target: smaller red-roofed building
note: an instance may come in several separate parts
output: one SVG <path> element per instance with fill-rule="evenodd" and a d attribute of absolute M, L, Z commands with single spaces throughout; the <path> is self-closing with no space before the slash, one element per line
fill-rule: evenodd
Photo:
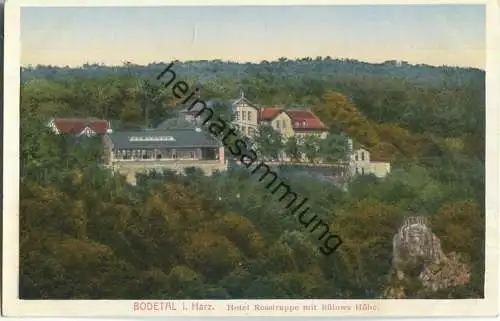
<path fill-rule="evenodd" d="M 65 135 L 86 136 L 102 135 L 107 134 L 112 132 L 109 122 L 107 120 L 93 119 L 86 119 L 54 118 L 49 122 L 48 126 L 52 129 L 54 133 L 59 135 L 61 134 Z"/>
<path fill-rule="evenodd" d="M 261 108 L 259 111 L 259 123 L 266 123 L 272 126 L 275 130 L 281 134 L 284 140 L 288 139 L 290 137 L 294 136 L 294 133 L 292 124 L 292 120 L 285 110 L 281 108 L 271 107 L 269 108 Z"/>
<path fill-rule="evenodd" d="M 259 112 L 259 121 L 264 121 L 266 122 L 274 120 L 276 116 L 277 116 L 284 111 L 283 110 L 282 108 L 272 107 L 269 107 L 265 108 L 261 108 Z"/>

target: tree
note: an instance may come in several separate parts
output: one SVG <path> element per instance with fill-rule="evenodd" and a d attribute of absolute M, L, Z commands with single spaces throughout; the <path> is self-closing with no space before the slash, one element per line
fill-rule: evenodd
<path fill-rule="evenodd" d="M 281 136 L 271 125 L 265 124 L 260 124 L 258 127 L 256 137 L 255 135 L 254 141 L 257 146 L 258 151 L 264 159 L 278 159 L 281 152 L 283 148 L 283 141 Z"/>
<path fill-rule="evenodd" d="M 300 147 L 296 137 L 292 136 L 292 137 L 288 138 L 284 145 L 284 150 L 286 154 L 291 160 L 295 162 L 300 161 L 301 157 Z"/>
<path fill-rule="evenodd" d="M 349 154 L 348 137 L 343 134 L 330 134 L 324 139 L 319 142 L 320 150 L 320 154 L 323 159 L 328 162 L 342 162 L 348 160 Z"/>
<path fill-rule="evenodd" d="M 306 150 L 309 161 L 341 159 L 344 143 L 341 131 L 370 148 L 372 158 L 391 160 L 391 173 L 383 179 L 365 175 L 355 178 L 344 191 L 331 180 L 294 166 L 281 166 L 275 170 L 299 197 L 308 197 L 307 207 L 330 225 L 330 231 L 339 235 L 343 242 L 334 254 L 324 257 L 318 249 L 325 244 L 299 225 L 296 217 L 245 168 L 232 168 L 216 175 L 206 176 L 191 168 L 181 175 L 171 171 L 138 174 L 137 186 L 129 186 L 124 177 L 100 165 L 100 137 L 91 138 L 54 135 L 46 125 L 52 117 L 108 117 L 114 121 L 121 119 L 125 128 L 143 128 L 145 117 L 153 127 L 174 115 L 181 101 L 172 95 L 171 90 L 152 80 L 145 87 L 143 81 L 166 66 L 153 63 L 147 66 L 110 67 L 93 64 L 78 68 L 43 66 L 21 69 L 21 106 L 20 263 L 19 287 L 21 299 L 189 299 L 308 298 L 327 299 L 378 298 L 386 285 L 392 258 L 392 237 L 399 226 L 404 212 L 428 212 L 434 234 L 439 235 L 445 252 L 456 252 L 471 266 L 471 283 L 426 294 L 425 298 L 484 298 L 485 171 L 484 156 L 484 71 L 445 67 L 374 65 L 347 59 L 337 61 L 327 57 L 319 61 L 309 58 L 293 60 L 282 59 L 261 64 L 240 64 L 218 61 L 175 62 L 179 74 L 185 75 L 187 83 L 203 82 L 202 98 L 207 101 L 215 97 L 233 99 L 244 86 L 249 99 L 258 105 L 311 106 L 332 132 L 326 141 L 311 137 L 299 144 L 294 137 L 282 144 L 279 134 L 267 127 L 256 135 L 269 159 L 283 149 L 295 160 Z M 214 111 L 225 117 L 232 111 L 227 105 Z M 172 121 L 164 124 L 182 126 L 182 122 Z M 332 175 L 332 169 L 325 169 L 325 175 Z"/>
<path fill-rule="evenodd" d="M 300 147 L 301 147 L 301 151 L 309 162 L 314 163 L 318 158 L 320 154 L 320 146 L 321 138 L 318 137 L 313 135 L 308 135 L 304 138 L 303 142 Z"/>
<path fill-rule="evenodd" d="M 366 199 L 352 205 L 343 213 L 338 216 L 331 230 L 335 231 L 338 229 L 343 241 L 338 250 L 339 263 L 336 269 L 341 270 L 344 280 L 339 280 L 339 285 L 347 287 L 350 293 L 350 298 L 377 297 L 387 281 L 387 273 L 391 270 L 392 258 L 392 239 L 402 220 L 402 215 L 396 206 L 383 204 L 374 200 Z M 355 222 L 364 222 L 359 225 Z"/>
<path fill-rule="evenodd" d="M 397 204 L 405 210 L 416 211 L 424 210 L 431 213 L 437 210 L 442 202 L 446 200 L 448 191 L 447 187 L 435 180 L 427 169 L 423 167 L 415 165 L 411 165 L 404 168 L 393 170 L 384 183 L 379 186 L 378 191 L 382 200 L 388 203 Z"/>
<path fill-rule="evenodd" d="M 161 297 L 166 300 L 179 299 L 195 299 L 201 297 L 203 297 L 206 291 L 206 286 L 204 283 L 203 275 L 196 272 L 185 266 L 175 266 L 170 272 L 166 281 L 166 284 L 163 284 L 164 288 L 161 294 Z"/>
<path fill-rule="evenodd" d="M 120 122 L 124 128 L 132 129 L 136 129 L 143 128 L 143 124 L 144 124 L 143 120 L 144 118 L 139 105 L 132 102 L 127 102 L 121 114 Z"/>
<path fill-rule="evenodd" d="M 461 253 L 466 256 L 468 260 L 475 262 L 484 262 L 484 246 L 485 218 L 478 205 L 472 201 L 463 201 L 442 206 L 438 213 L 432 216 L 431 220 L 433 231 L 441 236 L 442 245 L 445 252 L 455 251 Z"/>
<path fill-rule="evenodd" d="M 95 115 L 103 119 L 109 119 L 110 115 L 110 108 L 112 103 L 117 99 L 119 95 L 119 91 L 117 86 L 114 81 L 98 82 L 96 80 L 95 88 L 93 91 L 95 102 Z"/>
<path fill-rule="evenodd" d="M 213 281 L 221 278 L 237 266 L 242 261 L 242 255 L 236 246 L 225 237 L 214 233 L 200 232 L 190 236 L 186 249 L 185 258 L 189 266 L 193 268 L 196 271 L 203 271 L 203 273 L 208 279 Z"/>
<path fill-rule="evenodd" d="M 379 138 L 377 133 L 370 121 L 359 112 L 359 111 L 347 97 L 337 92 L 329 92 L 324 95 L 322 99 L 322 103 L 314 107 L 313 110 L 324 123 L 329 127 L 336 127 L 340 124 L 342 124 L 342 130 L 355 140 L 368 147 L 373 147 L 379 143 Z"/>
<path fill-rule="evenodd" d="M 218 117 L 225 121 L 229 123 L 233 120 L 233 110 L 231 105 L 225 101 L 216 101 L 211 107 L 211 108 L 214 112 L 214 116 L 212 116 L 212 119 L 216 119 Z"/>

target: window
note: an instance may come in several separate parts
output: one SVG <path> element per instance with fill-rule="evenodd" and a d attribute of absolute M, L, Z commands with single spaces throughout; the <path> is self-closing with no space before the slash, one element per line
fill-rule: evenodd
<path fill-rule="evenodd" d="M 278 119 L 275 123 L 278 130 L 279 128 L 280 130 L 280 122 Z"/>
<path fill-rule="evenodd" d="M 359 174 L 358 166 L 357 168 L 356 166 L 355 173 L 358 174 Z"/>
<path fill-rule="evenodd" d="M 242 112 L 242 120 L 245 121 L 246 119 L 246 114 L 243 110 Z"/>
<path fill-rule="evenodd" d="M 239 120 L 240 118 L 240 113 L 241 112 L 237 111 L 235 113 L 235 120 Z"/>
<path fill-rule="evenodd" d="M 358 161 L 358 154 L 355 154 L 355 161 Z"/>
<path fill-rule="evenodd" d="M 175 141 L 175 138 L 171 136 L 150 136 L 146 137 L 142 136 L 132 136 L 128 138 L 130 142 L 141 141 Z"/>
<path fill-rule="evenodd" d="M 365 160 L 365 156 L 364 152 L 361 152 L 361 160 L 364 161 Z"/>
<path fill-rule="evenodd" d="M 361 168 L 362 175 L 364 175 L 364 168 Z"/>
<path fill-rule="evenodd" d="M 252 116 L 250 111 L 248 111 L 247 116 L 248 121 L 252 121 Z"/>
<path fill-rule="evenodd" d="M 253 128 L 249 128 L 249 135 L 254 135 L 255 133 L 255 129 Z"/>

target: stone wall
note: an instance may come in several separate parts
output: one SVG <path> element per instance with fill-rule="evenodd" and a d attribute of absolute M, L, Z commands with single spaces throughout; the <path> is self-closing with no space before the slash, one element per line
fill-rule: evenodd
<path fill-rule="evenodd" d="M 180 174 L 183 174 L 186 168 L 195 167 L 199 168 L 207 175 L 212 175 L 214 171 L 223 171 L 227 170 L 227 164 L 222 164 L 217 160 L 212 161 L 147 161 L 149 162 L 131 161 L 115 162 L 111 167 L 118 172 L 126 177 L 128 182 L 132 184 L 136 183 L 135 175 L 138 173 L 143 173 L 154 170 L 160 171 L 167 170 L 172 170 Z"/>

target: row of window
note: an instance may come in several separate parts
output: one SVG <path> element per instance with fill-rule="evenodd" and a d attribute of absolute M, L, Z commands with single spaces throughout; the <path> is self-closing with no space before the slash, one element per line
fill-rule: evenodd
<path fill-rule="evenodd" d="M 235 118 L 236 120 L 240 120 L 240 116 L 242 121 L 253 121 L 252 112 L 250 111 L 244 112 L 246 111 L 237 111 L 235 114 Z"/>
<path fill-rule="evenodd" d="M 253 136 L 255 133 L 255 128 L 251 127 L 243 126 L 242 125 L 240 129 L 241 131 L 244 135 Z"/>
<path fill-rule="evenodd" d="M 191 160 L 204 158 L 208 160 L 213 159 L 218 159 L 219 157 L 218 153 L 214 153 L 209 155 L 202 156 L 194 151 L 176 150 L 178 151 L 172 150 L 163 151 L 158 150 L 136 149 L 130 150 L 120 150 L 114 151 L 114 157 L 117 159 L 181 159 L 191 159 Z"/>
<path fill-rule="evenodd" d="M 244 121 L 252 121 L 252 114 L 249 110 L 248 112 L 242 111 L 241 114 L 241 120 Z M 277 120 L 274 122 L 277 129 L 283 128 L 283 129 L 288 127 L 286 121 L 284 120 Z M 296 127 L 306 127 L 306 122 L 304 121 L 300 121 L 302 122 L 295 122 L 294 125 Z M 240 112 L 236 112 L 235 117 L 236 120 L 240 120 Z"/>
<path fill-rule="evenodd" d="M 162 159 L 167 160 L 199 160 L 200 158 L 196 156 L 196 152 L 190 152 L 174 153 L 167 155 L 160 153 L 156 153 L 149 152 L 145 153 L 122 153 L 124 154 L 117 153 L 115 156 L 116 159 L 131 160 L 137 160 L 141 159 L 146 160 L 154 160 L 154 159 L 158 160 Z"/>
<path fill-rule="evenodd" d="M 355 174 L 360 174 L 364 175 L 365 173 L 364 168 L 362 168 L 359 170 L 356 166 L 355 172 L 357 173 Z"/>
<path fill-rule="evenodd" d="M 361 152 L 361 160 L 364 161 L 365 159 L 365 153 L 363 152 Z M 358 161 L 359 159 L 359 157 L 357 153 L 355 155 L 355 160 Z"/>
<path fill-rule="evenodd" d="M 275 123 L 276 128 L 279 130 L 279 129 L 283 129 L 287 128 L 286 123 L 286 121 L 284 120 L 276 120 Z"/>
<path fill-rule="evenodd" d="M 129 137 L 129 139 L 130 142 L 137 141 L 175 141 L 175 138 L 171 136 L 133 136 Z"/>
<path fill-rule="evenodd" d="M 306 121 L 296 121 L 295 123 L 294 121 L 294 126 L 297 127 L 306 127 Z"/>
<path fill-rule="evenodd" d="M 301 137 L 312 136 L 310 135 L 320 137 L 322 134 L 322 132 L 300 132 L 296 133 L 297 138 L 298 137 Z"/>

